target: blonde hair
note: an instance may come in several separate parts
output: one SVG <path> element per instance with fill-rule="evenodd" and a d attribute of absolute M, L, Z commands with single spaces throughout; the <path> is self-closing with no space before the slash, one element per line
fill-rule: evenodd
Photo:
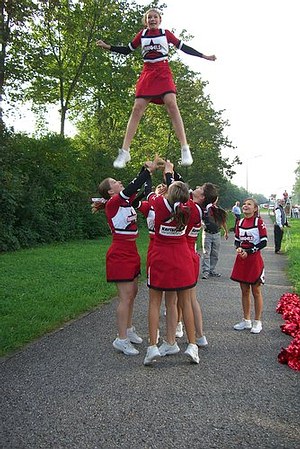
<path fill-rule="evenodd" d="M 162 20 L 162 16 L 160 11 L 154 8 L 151 8 L 145 12 L 142 19 L 142 22 L 144 26 L 147 26 L 147 17 L 150 12 L 154 12 L 158 14 L 160 18 L 160 20 Z"/>

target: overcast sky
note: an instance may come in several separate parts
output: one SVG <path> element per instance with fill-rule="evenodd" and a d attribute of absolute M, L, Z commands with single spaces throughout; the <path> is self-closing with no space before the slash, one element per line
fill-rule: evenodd
<path fill-rule="evenodd" d="M 162 27 L 176 30 L 177 36 L 183 28 L 195 37 L 188 44 L 206 54 L 214 54 L 218 57 L 215 63 L 187 55 L 179 51 L 181 59 L 194 70 L 201 73 L 202 79 L 209 82 L 206 92 L 210 97 L 216 110 L 225 110 L 223 117 L 228 120 L 231 126 L 225 131 L 230 139 L 237 148 L 236 152 L 244 163 L 242 167 L 237 167 L 237 174 L 232 181 L 239 186 L 248 187 L 250 191 L 268 196 L 274 193 L 281 197 L 285 188 L 290 194 L 295 181 L 295 170 L 300 159 L 299 132 L 300 85 L 299 50 L 300 42 L 299 9 L 299 0 L 165 0 L 167 7 L 163 15 Z M 23 119 L 15 129 L 28 129 L 28 121 L 32 124 L 33 118 L 28 113 L 27 120 Z M 51 116 L 51 128 L 59 132 L 59 123 L 54 123 L 52 111 Z M 232 151 L 223 156 L 233 156 Z M 149 3 L 142 0 L 138 4 Z"/>

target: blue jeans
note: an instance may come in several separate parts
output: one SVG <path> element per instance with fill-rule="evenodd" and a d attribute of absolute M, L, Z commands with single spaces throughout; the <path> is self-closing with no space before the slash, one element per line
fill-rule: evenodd
<path fill-rule="evenodd" d="M 221 234 L 220 232 L 213 234 L 203 231 L 202 234 L 202 244 L 203 256 L 201 261 L 202 269 L 202 273 L 214 273 L 219 258 L 219 254 L 221 242 Z"/>

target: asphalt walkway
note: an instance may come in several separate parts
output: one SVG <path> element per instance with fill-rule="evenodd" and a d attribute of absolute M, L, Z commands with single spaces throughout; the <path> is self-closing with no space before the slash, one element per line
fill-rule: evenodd
<path fill-rule="evenodd" d="M 115 337 L 115 314 L 116 300 L 69 324 L 60 330 L 44 337 L 12 356 L 1 359 L 0 369 L 1 399 L 0 409 L 1 421 L 0 448 L 5 449 L 168 449 L 213 448 L 224 449 L 247 448 L 266 449 L 271 448 L 300 449 L 300 374 L 277 362 L 277 356 L 282 346 L 287 347 L 292 338 L 281 332 L 282 317 L 275 310 L 280 296 L 291 289 L 285 274 L 286 256 L 274 254 L 273 231 L 270 219 L 266 216 L 270 243 L 263 251 L 266 269 L 266 283 L 263 288 L 264 304 L 263 332 L 258 335 L 233 330 L 233 325 L 242 317 L 239 285 L 229 279 L 235 255 L 232 232 L 227 242 L 223 241 L 218 269 L 223 277 L 199 281 L 198 291 L 204 317 L 205 331 L 209 344 L 208 348 L 200 351 L 200 365 L 191 365 L 181 352 L 173 356 L 163 358 L 152 367 L 143 367 L 143 360 L 147 345 L 147 287 L 142 285 L 137 298 L 135 310 L 135 324 L 144 339 L 137 357 L 127 357 L 113 350 L 112 342 Z M 178 341 L 182 350 L 187 346 L 184 337 Z M 162 315 L 161 328 L 163 333 L 164 319 Z"/>

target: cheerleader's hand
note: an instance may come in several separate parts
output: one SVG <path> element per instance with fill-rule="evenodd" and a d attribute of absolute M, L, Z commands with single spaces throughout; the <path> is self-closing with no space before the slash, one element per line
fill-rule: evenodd
<path fill-rule="evenodd" d="M 242 258 L 243 259 L 245 259 L 247 256 L 247 252 L 240 247 L 236 249 L 238 256 Z"/>
<path fill-rule="evenodd" d="M 207 60 L 214 61 L 217 59 L 215 55 L 210 55 L 206 56 L 208 55 L 203 55 L 203 58 Z"/>
<path fill-rule="evenodd" d="M 155 162 L 158 169 L 164 170 L 166 162 L 166 161 L 157 154 L 156 155 L 154 161 Z"/>
<path fill-rule="evenodd" d="M 164 173 L 173 173 L 174 165 L 169 161 L 171 160 L 166 160 L 164 171 Z"/>
<path fill-rule="evenodd" d="M 155 159 L 154 161 L 146 161 L 144 165 L 149 171 L 151 173 L 152 173 L 156 170 L 157 166 L 156 161 L 155 163 Z"/>
<path fill-rule="evenodd" d="M 97 40 L 96 43 L 96 45 L 104 49 L 109 50 L 110 50 L 110 48 L 111 46 L 107 44 L 103 41 L 101 40 Z"/>

